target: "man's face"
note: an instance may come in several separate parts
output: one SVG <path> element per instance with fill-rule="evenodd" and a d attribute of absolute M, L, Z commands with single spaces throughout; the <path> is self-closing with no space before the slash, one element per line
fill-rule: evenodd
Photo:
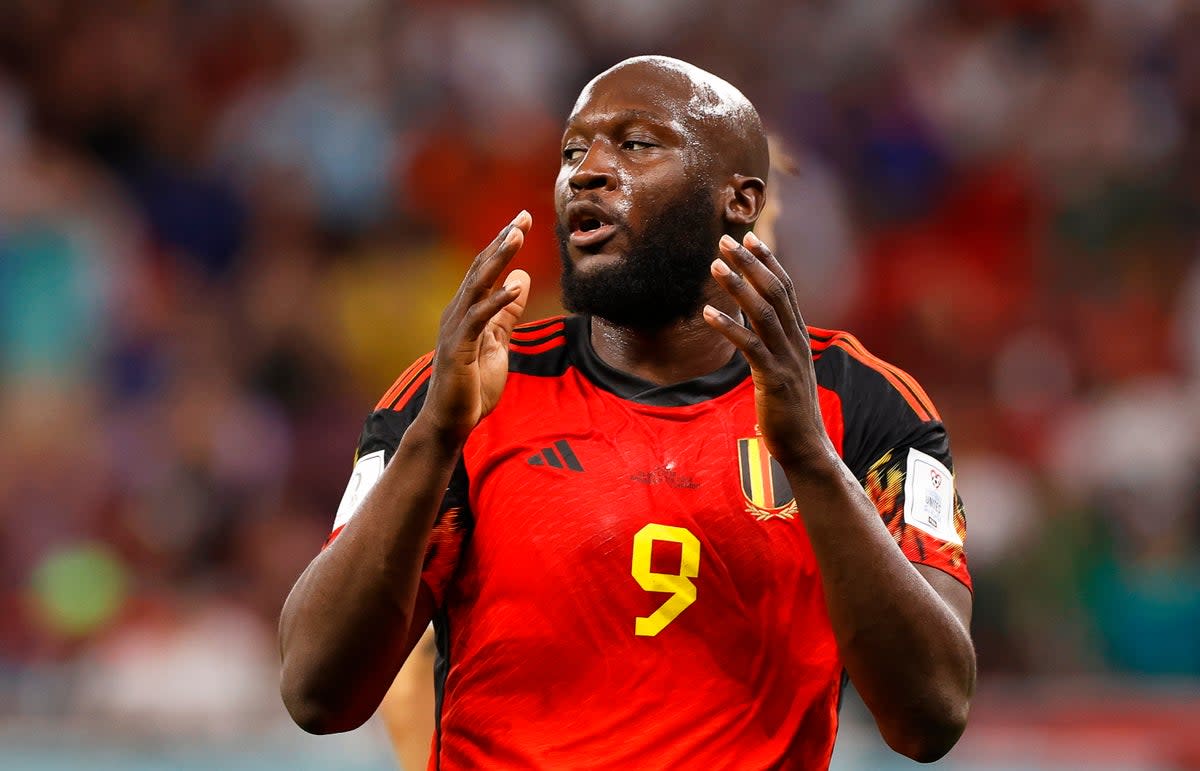
<path fill-rule="evenodd" d="M 563 261 L 563 303 L 569 310 L 594 314 L 618 324 L 653 330 L 699 311 L 709 279 L 708 266 L 715 255 L 722 229 L 710 179 L 703 166 L 703 143 L 680 117 L 687 105 L 677 86 L 650 83 L 631 73 L 616 72 L 589 87 L 581 97 L 564 133 L 562 162 L 556 185 L 557 229 Z"/>

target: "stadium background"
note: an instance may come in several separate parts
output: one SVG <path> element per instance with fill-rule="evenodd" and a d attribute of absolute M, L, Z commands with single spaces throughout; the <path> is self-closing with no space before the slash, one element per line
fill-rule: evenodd
<path fill-rule="evenodd" d="M 397 372 L 432 344 L 437 316 L 470 258 L 522 206 L 534 213 L 535 231 L 519 261 L 534 275 L 535 312 L 550 313 L 558 303 L 550 194 L 562 119 L 580 85 L 627 54 L 658 52 L 684 57 L 739 84 L 788 148 L 795 174 L 771 180 L 784 211 L 775 246 L 788 260 L 810 323 L 852 329 L 873 351 L 913 372 L 936 400 L 953 435 L 959 484 L 968 505 L 980 683 L 970 729 L 942 768 L 1200 769 L 1200 232 L 1200 5 L 1186 0 L 847 0 L 806 3 L 613 0 L 552 3 L 172 0 L 4 0 L 0 7 L 0 760 L 4 768 L 388 768 L 390 759 L 378 724 L 341 737 L 308 738 L 288 722 L 278 698 L 274 624 L 286 590 L 325 536 L 348 473 L 360 421 Z M 835 768 L 905 768 L 882 750 L 859 706 L 848 704 Z"/>

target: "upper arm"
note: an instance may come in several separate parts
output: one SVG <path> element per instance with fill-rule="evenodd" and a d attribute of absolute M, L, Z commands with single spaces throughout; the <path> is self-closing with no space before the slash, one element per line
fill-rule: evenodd
<path fill-rule="evenodd" d="M 950 439 L 932 401 L 912 376 L 868 354 L 854 337 L 838 332 L 826 344 L 819 362 L 818 380 L 839 394 L 844 428 L 843 458 L 858 479 L 906 558 L 921 569 L 922 574 L 936 573 L 959 584 L 967 598 L 966 605 L 954 590 L 956 611 L 965 611 L 968 621 L 971 582 L 966 561 L 966 512 L 955 485 Z M 944 583 L 937 575 L 930 582 L 936 589 Z"/>
<path fill-rule="evenodd" d="M 879 513 L 885 525 L 908 560 L 958 583 L 969 597 L 972 584 L 968 570 L 965 547 L 967 532 L 965 507 L 955 488 L 947 442 L 940 424 L 936 424 L 904 443 L 884 453 L 860 480 L 867 495 Z"/>
<path fill-rule="evenodd" d="M 419 413 L 428 390 L 427 357 L 423 357 L 400 378 L 365 421 L 356 449 L 354 470 L 325 546 L 329 546 L 352 517 L 395 453 L 407 430 Z M 469 508 L 469 488 L 464 462 L 460 457 L 440 503 L 423 561 L 416 619 L 419 633 L 428 623 L 453 578 L 462 550 L 472 531 L 474 521 Z M 422 614 L 421 602 L 429 605 Z"/>

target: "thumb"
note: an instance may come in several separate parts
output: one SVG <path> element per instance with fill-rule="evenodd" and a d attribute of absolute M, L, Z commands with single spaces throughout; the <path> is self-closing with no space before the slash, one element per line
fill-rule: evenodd
<path fill-rule="evenodd" d="M 519 289 L 517 297 L 504 307 L 493 317 L 492 322 L 498 329 L 504 342 L 507 343 L 515 326 L 521 317 L 527 304 L 531 285 L 531 278 L 526 271 L 519 269 L 514 269 L 507 277 L 503 283 L 505 287 L 515 287 Z"/>

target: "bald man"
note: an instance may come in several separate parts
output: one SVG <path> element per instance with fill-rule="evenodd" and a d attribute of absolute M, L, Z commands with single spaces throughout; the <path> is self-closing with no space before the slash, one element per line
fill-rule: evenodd
<path fill-rule="evenodd" d="M 444 313 L 435 349 L 404 372 L 366 420 L 352 477 L 327 545 L 297 581 L 281 616 L 283 700 L 299 726 L 316 733 L 350 730 L 370 717 L 430 619 L 437 633 L 437 700 L 431 768 L 825 768 L 830 761 L 845 676 L 853 680 L 890 747 L 919 761 L 942 757 L 963 731 L 975 678 L 963 509 L 954 487 L 948 440 L 933 403 L 908 374 L 871 356 L 849 333 L 806 327 L 788 277 L 752 229 L 765 204 L 768 151 L 758 113 L 734 86 L 690 65 L 660 56 L 625 60 L 587 84 L 567 121 L 555 194 L 567 316 L 519 324 L 531 287 L 527 274 L 506 269 L 533 223 L 523 211 L 479 254 Z"/>

